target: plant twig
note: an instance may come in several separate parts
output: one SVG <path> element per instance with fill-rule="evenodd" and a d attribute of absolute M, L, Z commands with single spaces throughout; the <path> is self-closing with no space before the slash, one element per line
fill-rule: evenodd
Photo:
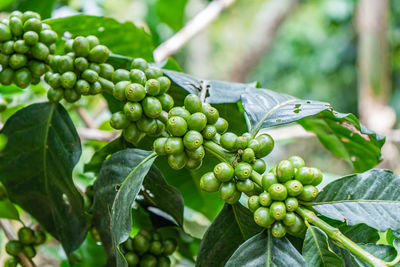
<path fill-rule="evenodd" d="M 4 219 L 0 219 L 0 226 L 3 230 L 8 240 L 17 240 L 18 238 L 14 231 L 13 230 L 11 225 L 8 220 Z M 18 256 L 22 262 L 25 267 L 34 267 L 36 266 L 34 262 L 30 259 L 22 252 L 18 254 Z"/>
<path fill-rule="evenodd" d="M 96 128 L 96 124 L 95 123 L 84 108 L 80 107 L 76 107 L 75 110 L 82 120 L 86 126 L 86 127 L 91 128 Z"/>
<path fill-rule="evenodd" d="M 173 36 L 169 39 L 160 45 L 155 49 L 153 54 L 155 62 L 158 63 L 163 61 L 180 50 L 187 42 L 203 30 L 215 20 L 223 10 L 227 8 L 233 4 L 237 0 L 214 0 L 203 10 L 199 13 L 190 21 L 178 32 Z"/>
<path fill-rule="evenodd" d="M 205 81 L 202 81 L 201 85 L 202 89 L 201 88 L 200 96 L 201 102 L 204 103 L 205 101 L 205 100 L 207 93 L 208 85 L 207 81 L 203 80 Z"/>
<path fill-rule="evenodd" d="M 315 213 L 303 207 L 299 207 L 296 211 L 301 217 L 308 222 L 316 226 L 326 233 L 331 239 L 337 242 L 346 248 L 372 266 L 377 267 L 387 267 L 388 265 L 387 263 L 374 256 L 368 252 L 363 249 L 358 245 L 348 238 L 342 233 L 341 233 L 339 229 L 332 226 L 327 223 L 319 218 Z"/>
<path fill-rule="evenodd" d="M 108 141 L 108 142 L 113 140 L 119 136 L 119 132 L 115 131 L 104 131 L 97 129 L 83 128 L 81 128 L 77 130 L 80 137 L 84 140 L 93 140 L 104 141 Z"/>

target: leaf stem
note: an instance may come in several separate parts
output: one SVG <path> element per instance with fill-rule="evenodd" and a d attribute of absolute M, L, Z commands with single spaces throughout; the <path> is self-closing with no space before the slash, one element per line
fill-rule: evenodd
<path fill-rule="evenodd" d="M 391 266 L 382 260 L 377 258 L 368 252 L 363 249 L 351 240 L 341 233 L 339 229 L 332 226 L 327 223 L 321 219 L 313 212 L 303 207 L 297 207 L 299 208 L 295 211 L 308 222 L 316 226 L 326 233 L 331 239 L 337 242 L 342 245 L 356 255 L 372 266 L 377 267 L 384 267 Z"/>
<path fill-rule="evenodd" d="M 218 159 L 224 162 L 230 163 L 231 164 L 235 159 L 235 155 L 232 153 L 227 151 L 219 145 L 212 141 L 207 141 L 203 143 L 203 145 L 206 151 L 213 155 Z"/>

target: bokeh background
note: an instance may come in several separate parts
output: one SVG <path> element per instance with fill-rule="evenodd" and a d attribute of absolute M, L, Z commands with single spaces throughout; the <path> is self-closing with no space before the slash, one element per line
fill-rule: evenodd
<path fill-rule="evenodd" d="M 400 171 L 400 130 L 398 130 L 400 114 L 400 0 L 233 0 L 231 5 L 173 56 L 184 72 L 201 78 L 242 82 L 258 81 L 262 87 L 303 98 L 330 102 L 337 111 L 353 113 L 360 118 L 363 124 L 388 138 L 383 148 L 384 159 L 378 167 Z M 40 11 L 44 17 L 53 18 L 83 13 L 91 15 L 112 17 L 120 21 L 132 21 L 152 35 L 155 48 L 169 39 L 212 2 L 205 0 L 0 0 L 0 17 L 6 17 L 10 11 L 18 9 Z M 315 136 L 309 134 L 297 126 L 289 125 L 270 131 L 278 144 L 271 156 L 271 165 L 292 154 L 302 155 L 308 164 L 322 169 L 328 176 L 335 177 L 352 173 L 350 164 L 336 157 L 323 148 Z M 2 116 L 3 121 L 28 102 L 46 98 L 44 89 L 39 84 L 26 91 L 0 91 L 10 103 L 10 107 Z M 80 100 L 80 106 L 91 106 L 91 113 L 102 130 L 110 130 L 106 123 L 110 115 L 105 106 L 105 102 L 98 99 Z M 77 183 L 83 186 L 93 181 L 83 171 L 83 165 L 103 142 L 87 141 L 84 154 L 75 172 Z M 43 262 L 43 266 L 54 266 L 59 264 L 62 252 L 57 245 L 46 249 L 47 258 Z M 85 127 L 76 109 L 71 109 L 72 117 L 78 126 Z M 68 266 L 65 259 L 62 264 Z"/>

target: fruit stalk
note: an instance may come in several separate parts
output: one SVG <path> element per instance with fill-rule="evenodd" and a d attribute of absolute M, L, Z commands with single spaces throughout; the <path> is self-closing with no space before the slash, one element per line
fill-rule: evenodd
<path fill-rule="evenodd" d="M 220 160 L 220 161 L 229 163 L 231 164 L 235 159 L 235 155 L 232 153 L 228 152 L 219 145 L 212 141 L 207 141 L 203 143 L 203 145 L 206 151 L 213 155 Z"/>
<path fill-rule="evenodd" d="M 337 242 L 346 248 L 372 266 L 379 267 L 385 267 L 390 266 L 386 262 L 382 261 L 363 249 L 351 240 L 341 233 L 338 228 L 333 227 L 324 221 L 319 218 L 315 213 L 303 207 L 297 207 L 299 208 L 295 211 L 308 222 L 316 226 L 326 233 L 331 239 Z"/>

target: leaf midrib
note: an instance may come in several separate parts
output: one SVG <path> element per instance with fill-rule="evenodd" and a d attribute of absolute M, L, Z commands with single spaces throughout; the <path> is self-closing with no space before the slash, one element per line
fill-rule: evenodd
<path fill-rule="evenodd" d="M 308 205 L 313 206 L 315 206 L 327 204 L 333 204 L 350 203 L 375 203 L 373 202 L 382 203 L 387 203 L 400 204 L 400 201 L 386 200 L 367 200 L 361 199 L 359 200 L 341 200 L 333 201 L 317 202 L 313 202 Z"/>
<path fill-rule="evenodd" d="M 316 244 L 317 249 L 320 256 L 322 262 L 324 266 L 326 266 L 321 248 L 319 244 L 318 240 L 315 234 L 314 230 L 310 225 L 309 229 L 313 238 L 313 239 Z"/>

